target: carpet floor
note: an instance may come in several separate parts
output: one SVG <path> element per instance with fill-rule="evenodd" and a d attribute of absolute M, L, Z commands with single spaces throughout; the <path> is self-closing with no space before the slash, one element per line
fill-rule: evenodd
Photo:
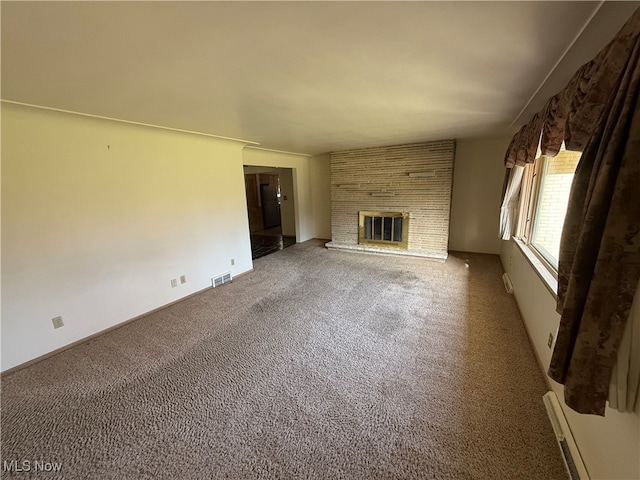
<path fill-rule="evenodd" d="M 153 479 L 567 479 L 564 468 L 541 398 L 547 389 L 512 297 L 503 290 L 498 256 L 453 253 L 444 264 L 423 259 L 372 255 L 326 250 L 319 241 L 309 241 L 257 260 L 253 271 L 217 289 L 212 289 L 2 378 L 2 461 L 31 461 L 29 473 L 3 471 L 2 478 Z M 35 473 L 35 461 L 60 463 L 60 472 Z"/>

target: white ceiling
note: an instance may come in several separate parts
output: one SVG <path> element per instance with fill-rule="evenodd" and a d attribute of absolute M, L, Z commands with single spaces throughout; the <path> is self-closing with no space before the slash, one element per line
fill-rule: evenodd
<path fill-rule="evenodd" d="M 2 99 L 96 115 L 259 142 L 265 148 L 315 154 L 343 149 L 503 133 L 527 119 L 520 115 L 538 89 L 561 88 L 577 66 L 593 57 L 637 6 L 637 2 L 615 4 L 596 2 L 19 2 L 1 2 L 2 26 Z M 586 25 L 591 40 L 576 54 L 567 56 L 575 65 L 553 68 Z M 543 99 L 535 97 L 528 109 L 539 109 Z"/>

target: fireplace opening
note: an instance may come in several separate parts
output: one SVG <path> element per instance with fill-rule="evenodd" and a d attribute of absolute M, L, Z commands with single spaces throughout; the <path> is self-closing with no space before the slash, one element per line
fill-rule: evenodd
<path fill-rule="evenodd" d="M 387 212 L 359 211 L 359 232 L 358 243 L 364 245 L 372 245 L 406 249 L 408 248 L 408 232 L 409 214 L 401 212 Z"/>

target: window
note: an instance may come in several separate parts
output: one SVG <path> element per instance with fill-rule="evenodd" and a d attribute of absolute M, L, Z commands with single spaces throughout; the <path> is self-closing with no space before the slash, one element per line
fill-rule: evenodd
<path fill-rule="evenodd" d="M 528 245 L 550 271 L 557 275 L 560 240 L 570 192 L 575 170 L 582 153 L 569 151 L 562 149 L 556 157 L 540 157 L 532 164 L 526 165 L 522 183 L 519 220 L 517 233 L 521 241 Z"/>

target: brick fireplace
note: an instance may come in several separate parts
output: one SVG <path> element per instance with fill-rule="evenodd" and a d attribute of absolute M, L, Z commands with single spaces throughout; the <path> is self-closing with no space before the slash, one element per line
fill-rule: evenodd
<path fill-rule="evenodd" d="M 332 241 L 327 244 L 328 248 L 429 257 L 444 260 L 447 256 L 452 180 L 455 144 L 453 139 L 426 143 L 370 148 L 331 153 Z"/>

